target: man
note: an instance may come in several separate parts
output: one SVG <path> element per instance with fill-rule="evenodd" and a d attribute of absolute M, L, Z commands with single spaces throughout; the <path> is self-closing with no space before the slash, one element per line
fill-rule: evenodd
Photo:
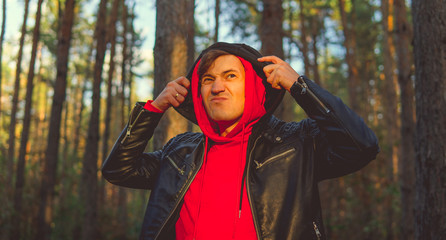
<path fill-rule="evenodd" d="M 201 54 L 187 76 L 171 81 L 154 101 L 136 105 L 132 112 L 128 123 L 102 167 L 103 176 L 113 184 L 133 188 L 152 189 L 142 228 L 141 239 L 325 239 L 322 222 L 318 186 L 319 181 L 348 174 L 360 169 L 376 157 L 379 150 L 376 137 L 363 121 L 337 98 L 293 70 L 289 64 L 274 56 L 263 57 L 251 47 L 241 44 L 215 43 Z M 143 152 L 163 113 L 171 106 L 191 121 L 199 125 L 202 133 L 184 133 L 173 138 L 160 150 L 150 153 Z M 271 115 L 280 102 L 285 92 L 289 92 L 310 118 L 297 122 L 286 123 Z"/>

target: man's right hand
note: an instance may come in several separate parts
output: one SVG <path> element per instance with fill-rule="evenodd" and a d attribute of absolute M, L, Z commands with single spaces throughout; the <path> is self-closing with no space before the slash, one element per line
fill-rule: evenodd
<path fill-rule="evenodd" d="M 180 77 L 175 80 L 170 82 L 169 82 L 163 90 L 155 100 L 151 104 L 155 107 L 164 112 L 171 106 L 177 107 L 184 101 L 187 94 L 188 94 L 188 90 L 190 86 L 190 81 L 184 77 Z"/>

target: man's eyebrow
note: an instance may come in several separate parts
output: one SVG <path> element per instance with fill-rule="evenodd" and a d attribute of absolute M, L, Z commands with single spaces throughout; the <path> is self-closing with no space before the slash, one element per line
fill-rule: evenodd
<path fill-rule="evenodd" d="M 237 73 L 240 71 L 233 69 L 229 69 L 225 71 L 223 71 L 223 74 L 226 74 L 230 72 L 237 72 Z"/>
<path fill-rule="evenodd" d="M 222 72 L 223 75 L 231 72 L 236 72 L 238 73 L 239 71 L 235 69 L 229 69 Z M 214 75 L 210 73 L 206 73 L 202 75 L 202 78 L 207 77 L 214 77 Z"/>
<path fill-rule="evenodd" d="M 215 76 L 209 73 L 206 73 L 202 75 L 202 79 L 206 77 L 213 77 Z"/>

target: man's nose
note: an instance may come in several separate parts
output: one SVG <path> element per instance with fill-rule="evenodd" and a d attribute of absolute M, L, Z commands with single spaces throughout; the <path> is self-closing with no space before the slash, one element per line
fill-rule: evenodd
<path fill-rule="evenodd" d="M 223 80 L 219 78 L 216 78 L 213 83 L 212 86 L 211 90 L 213 94 L 218 94 L 225 91 L 225 86 Z"/>

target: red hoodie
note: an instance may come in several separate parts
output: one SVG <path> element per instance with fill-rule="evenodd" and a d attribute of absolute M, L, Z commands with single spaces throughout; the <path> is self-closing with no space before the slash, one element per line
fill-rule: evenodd
<path fill-rule="evenodd" d="M 252 131 L 252 127 L 266 112 L 264 107 L 265 97 L 265 88 L 260 77 L 254 71 L 251 64 L 242 58 L 238 57 L 244 66 L 245 72 L 245 99 L 244 112 L 237 126 L 223 138 L 213 129 L 218 129 L 207 115 L 203 103 L 202 97 L 198 88 L 198 77 L 197 72 L 199 61 L 196 65 L 192 77 L 191 87 L 195 113 L 198 124 L 206 138 L 204 161 L 202 166 L 185 195 L 179 218 L 176 224 L 176 238 L 183 240 L 237 239 L 244 240 L 257 239 L 251 210 L 248 200 L 246 188 L 246 181 L 242 180 L 246 162 L 248 139 Z"/>

